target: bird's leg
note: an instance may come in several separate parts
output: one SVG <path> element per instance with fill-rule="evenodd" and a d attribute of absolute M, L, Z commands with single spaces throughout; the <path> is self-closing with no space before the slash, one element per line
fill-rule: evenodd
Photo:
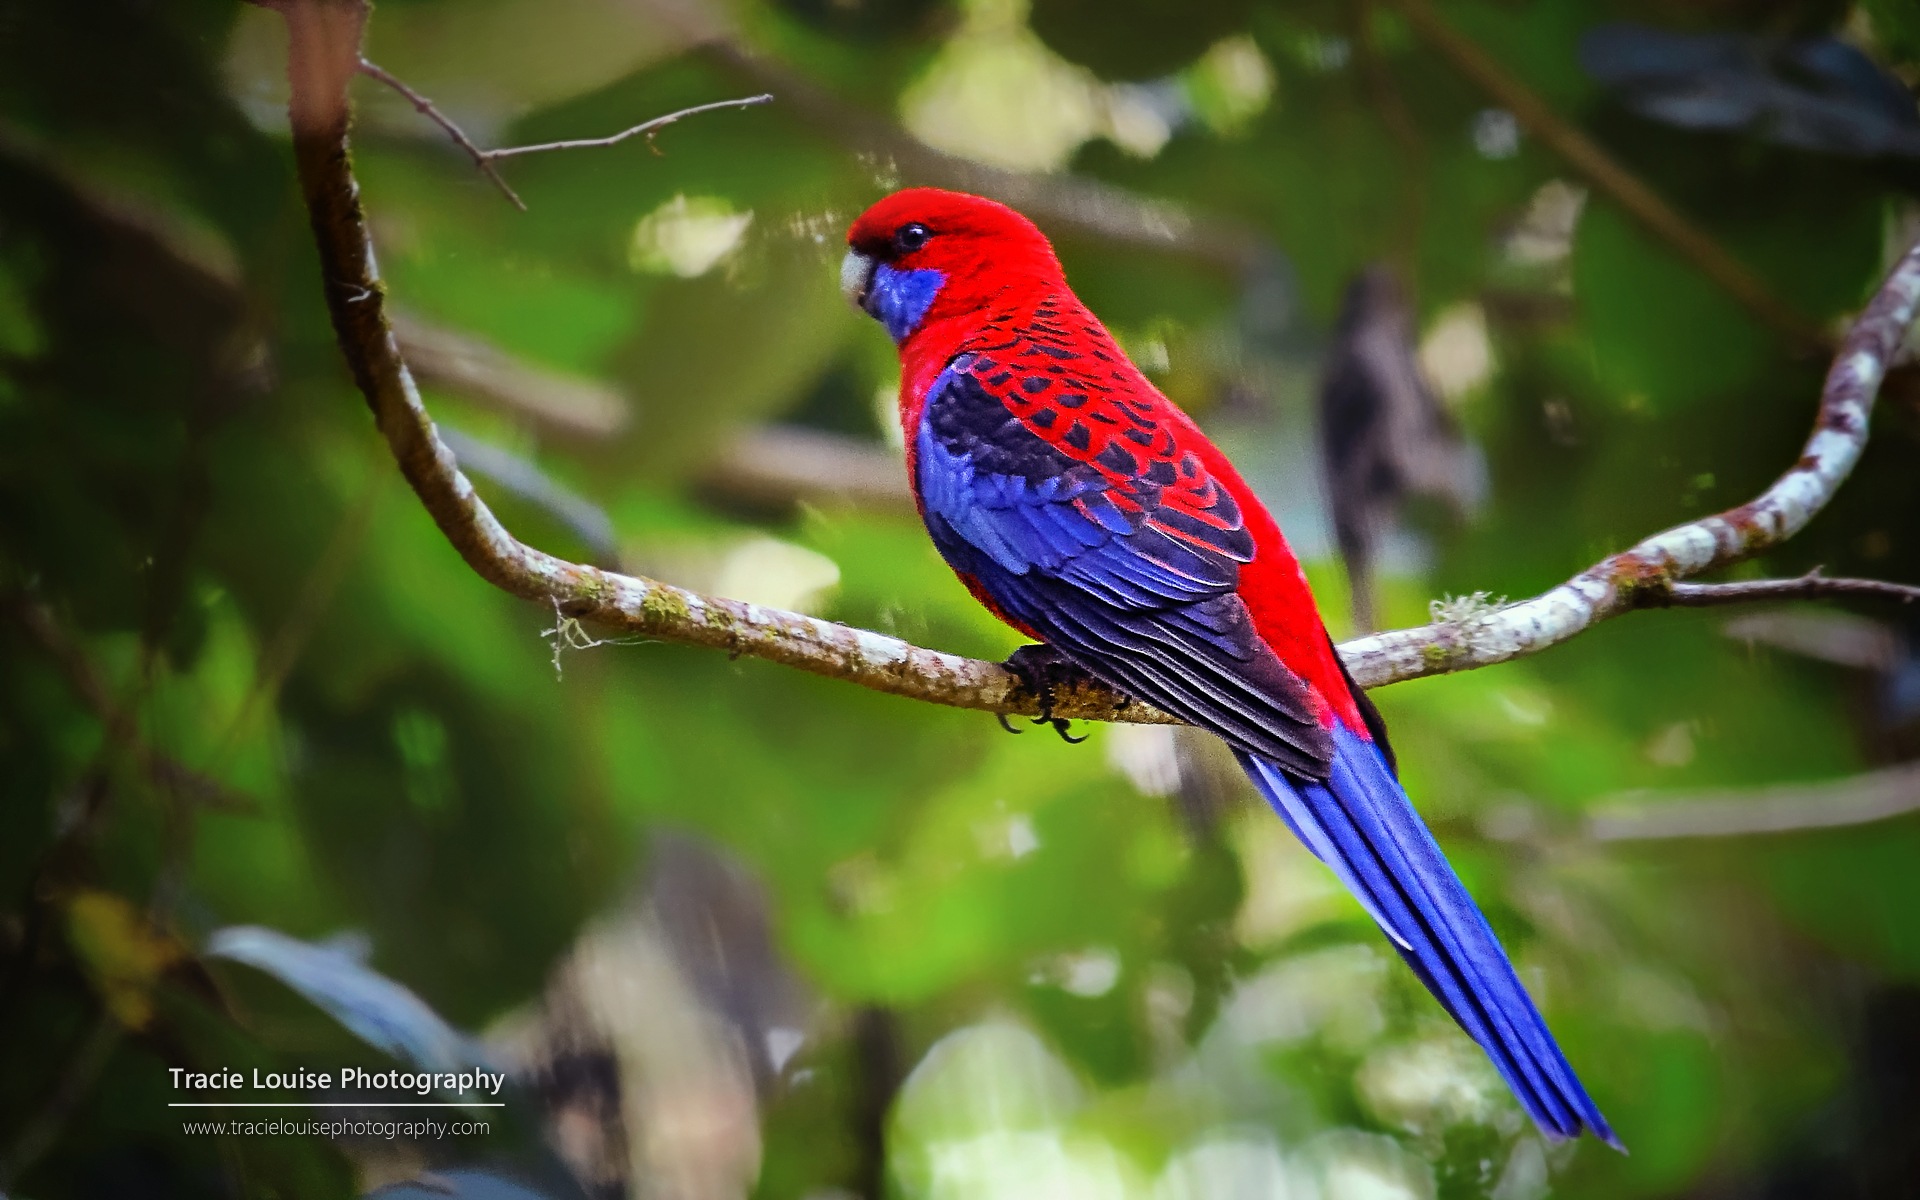
<path fill-rule="evenodd" d="M 1019 647 L 1002 665 L 1019 679 L 1023 688 L 1039 700 L 1040 715 L 1032 719 L 1034 724 L 1049 724 L 1068 743 L 1077 744 L 1087 739 L 1070 735 L 1070 721 L 1053 716 L 1056 689 L 1065 686 L 1097 685 L 1099 681 L 1091 674 L 1067 659 L 1051 646 L 1041 643 Z M 1011 730 L 1002 713 L 998 714 L 1004 728 Z"/>

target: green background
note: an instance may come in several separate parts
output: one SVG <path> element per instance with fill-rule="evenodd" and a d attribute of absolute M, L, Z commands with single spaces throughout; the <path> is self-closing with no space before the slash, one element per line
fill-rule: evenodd
<path fill-rule="evenodd" d="M 1838 781 L 1912 754 L 1907 616 L 1881 607 L 1634 614 L 1525 662 L 1378 690 L 1410 786 L 1631 1153 L 1542 1145 L 1487 1067 L 1348 901 L 1201 739 L 1101 727 L 1084 746 L 714 652 L 631 642 L 554 651 L 552 615 L 493 590 L 463 566 L 398 478 L 333 345 L 284 128 L 284 28 L 271 12 L 223 2 L 0 3 L 0 873 L 0 1185 L 19 1195 L 349 1195 L 425 1166 L 483 1166 L 567 1195 L 538 1131 L 567 1088 L 550 1042 L 578 1032 L 618 1096 L 588 1117 L 633 1195 L 1190 1197 L 1889 1196 L 1910 1192 L 1920 1118 L 1920 832 L 1911 820 L 1775 836 L 1601 843 L 1584 817 L 1624 793 Z M 395 308 L 618 398 L 625 427 L 586 434 L 426 378 L 435 416 L 541 470 L 606 514 L 628 569 L 996 659 L 1017 645 L 951 579 L 899 498 L 747 495 L 713 467 L 745 431 L 774 421 L 838 435 L 871 462 L 891 456 L 892 348 L 835 290 L 841 231 L 890 187 L 954 179 L 926 147 L 1039 178 L 1069 279 L 1154 377 L 1239 457 L 1295 539 L 1337 637 L 1351 633 L 1314 467 L 1314 379 L 1346 282 L 1380 260 L 1409 280 L 1421 331 L 1464 319 L 1490 357 L 1447 401 L 1486 459 L 1488 501 L 1464 524 L 1417 513 L 1383 580 L 1383 620 L 1412 625 L 1443 594 L 1531 595 L 1654 529 L 1744 501 L 1799 454 L 1824 370 L 1598 192 L 1543 253 L 1516 253 L 1516 234 L 1580 177 L 1529 133 L 1502 143 L 1496 105 L 1386 4 L 1130 0 L 747 0 L 725 7 L 586 0 L 386 0 L 366 49 L 492 146 L 603 134 L 684 105 L 772 90 L 771 106 L 691 117 L 656 140 L 506 162 L 521 214 L 400 99 L 361 79 L 355 163 Z M 1582 32 L 1668 7 L 1596 0 L 1461 0 L 1439 13 L 1715 238 L 1811 324 L 1832 326 L 1863 301 L 1914 223 L 1899 169 L 1638 120 L 1607 100 L 1575 60 Z M 516 1062 L 548 1065 L 487 1139 L 416 1144 L 183 1136 L 165 1070 L 384 1063 L 284 985 L 201 951 L 213 929 L 240 923 L 311 939 L 360 930 L 374 968 Z M 1920 574 L 1920 409 L 1892 388 L 1862 466 L 1829 511 L 1752 573 Z M 1920 51 L 1911 5 L 1728 0 L 1685 8 L 1681 27 L 1780 36 L 1842 31 L 1893 68 Z M 1075 178 L 1178 205 L 1249 253 L 1237 269 L 1191 239 L 1151 248 L 1061 217 Z M 597 552 L 553 513 L 479 476 L 478 487 L 522 539 L 572 558 Z M 1815 643 L 1881 646 L 1868 668 L 1783 649 L 1783 628 Z M 596 992 L 581 961 L 623 963 L 625 986 Z M 602 1005 L 591 1022 L 553 1001 L 566 987 Z"/>

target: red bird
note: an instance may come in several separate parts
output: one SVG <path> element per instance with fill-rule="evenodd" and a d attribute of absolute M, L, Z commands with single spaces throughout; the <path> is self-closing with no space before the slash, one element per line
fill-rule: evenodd
<path fill-rule="evenodd" d="M 1492 931 L 1401 788 L 1380 716 L 1347 672 L 1322 623 L 1303 573 L 1271 515 L 1221 452 L 1139 372 L 1069 287 L 1049 242 L 1029 220 L 995 201 L 934 189 L 908 189 L 881 200 L 853 223 L 840 280 L 849 300 L 882 323 L 897 344 L 904 369 L 899 404 L 912 489 L 934 543 L 968 588 L 995 614 L 1074 668 L 1220 736 L 1282 820 L 1347 886 L 1450 1015 L 1482 1046 L 1530 1116 L 1548 1136 L 1571 1139 L 1587 1131 L 1620 1145 L 1566 1061 Z"/>

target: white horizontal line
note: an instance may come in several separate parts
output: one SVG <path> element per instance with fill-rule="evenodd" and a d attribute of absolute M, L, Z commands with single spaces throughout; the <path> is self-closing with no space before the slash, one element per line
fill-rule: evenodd
<path fill-rule="evenodd" d="M 298 1108 L 363 1108 L 386 1107 L 419 1108 L 476 1108 L 505 1107 L 504 1102 L 443 1103 L 417 1103 L 368 1101 L 351 1103 L 261 1102 L 181 1102 L 169 1103 L 166 1107 L 275 1107 Z"/>

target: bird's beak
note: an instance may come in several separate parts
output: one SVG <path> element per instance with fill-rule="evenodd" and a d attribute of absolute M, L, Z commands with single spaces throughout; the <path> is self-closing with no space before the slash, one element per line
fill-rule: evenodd
<path fill-rule="evenodd" d="M 850 303 L 864 311 L 866 298 L 870 289 L 875 263 L 873 258 L 856 250 L 849 249 L 841 264 L 840 275 L 840 288 Z"/>

